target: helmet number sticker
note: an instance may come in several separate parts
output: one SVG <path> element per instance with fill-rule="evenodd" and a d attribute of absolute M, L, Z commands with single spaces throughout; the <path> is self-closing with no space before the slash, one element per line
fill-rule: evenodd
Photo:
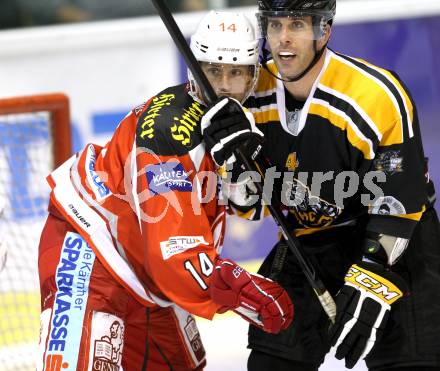
<path fill-rule="evenodd" d="M 236 24 L 234 23 L 230 24 L 227 28 L 225 24 L 226 23 L 222 23 L 219 25 L 223 32 L 226 32 L 224 31 L 229 30 L 233 32 L 236 32 Z"/>

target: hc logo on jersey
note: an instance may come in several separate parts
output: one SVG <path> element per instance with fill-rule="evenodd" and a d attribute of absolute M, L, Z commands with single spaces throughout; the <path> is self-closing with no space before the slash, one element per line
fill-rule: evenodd
<path fill-rule="evenodd" d="M 191 192 L 192 190 L 192 183 L 189 179 L 189 175 L 184 169 L 182 164 L 178 162 L 169 162 L 165 163 L 147 166 L 146 171 L 147 180 L 150 191 L 156 194 L 162 194 L 170 191 Z"/>

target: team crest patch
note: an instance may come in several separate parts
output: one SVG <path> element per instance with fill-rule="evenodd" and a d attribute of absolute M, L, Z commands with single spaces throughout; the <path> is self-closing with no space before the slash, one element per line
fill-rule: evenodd
<path fill-rule="evenodd" d="M 399 215 L 406 214 L 406 210 L 401 202 L 395 198 L 391 196 L 386 196 L 384 197 L 379 197 L 370 208 L 369 213 L 379 215 Z"/>
<path fill-rule="evenodd" d="M 156 194 L 162 194 L 170 191 L 191 192 L 192 190 L 192 183 L 187 172 L 185 170 L 182 164 L 178 162 L 168 162 L 166 163 L 151 165 L 146 167 L 146 175 L 150 191 Z"/>
<path fill-rule="evenodd" d="M 324 199 L 312 194 L 311 189 L 297 179 L 293 179 L 293 181 L 285 181 L 283 187 L 282 202 L 290 207 L 289 212 L 294 215 L 299 224 L 307 228 L 315 228 L 327 226 L 333 223 L 334 220 L 342 213 L 342 209 L 336 205 L 332 204 Z"/>
<path fill-rule="evenodd" d="M 97 371 L 105 370 L 118 371 L 123 371 L 121 366 L 124 336 L 124 332 L 125 328 L 124 323 L 120 318 L 110 314 L 102 312 L 94 312 L 93 314 L 91 330 L 89 363 L 88 370 Z"/>
<path fill-rule="evenodd" d="M 387 174 L 392 175 L 399 172 L 403 172 L 403 159 L 400 155 L 400 151 L 388 151 L 379 153 L 377 157 L 374 161 L 374 166 L 376 170 L 381 171 Z"/>

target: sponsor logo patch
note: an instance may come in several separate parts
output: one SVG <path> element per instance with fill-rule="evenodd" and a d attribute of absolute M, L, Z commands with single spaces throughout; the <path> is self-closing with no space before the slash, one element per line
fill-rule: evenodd
<path fill-rule="evenodd" d="M 205 240 L 203 236 L 172 236 L 166 241 L 161 241 L 160 243 L 163 259 L 166 260 L 174 255 L 179 254 L 189 249 L 191 249 L 201 245 L 210 245 Z"/>
<path fill-rule="evenodd" d="M 42 319 L 41 343 L 47 344 L 43 371 L 57 371 L 68 368 L 74 370 L 77 366 L 77 355 L 79 348 L 88 296 L 90 277 L 95 258 L 95 254 L 79 234 L 68 232 L 65 237 L 62 248 L 60 257 L 55 276 L 57 288 L 48 328 L 44 324 L 47 319 L 43 314 L 48 312 L 43 312 Z"/>
<path fill-rule="evenodd" d="M 120 318 L 108 313 L 100 312 L 94 312 L 93 314 L 92 321 L 89 364 L 88 370 L 97 371 L 102 371 L 106 370 L 113 371 L 117 371 L 122 370 L 121 364 L 124 341 L 124 332 L 125 328 L 124 323 Z"/>
<path fill-rule="evenodd" d="M 89 145 L 87 151 L 86 163 L 87 179 L 92 191 L 95 196 L 97 201 L 99 202 L 103 200 L 109 196 L 111 192 L 106 186 L 98 174 L 95 170 L 96 156 L 95 148 L 91 145 Z"/>
<path fill-rule="evenodd" d="M 185 334 L 198 361 L 201 361 L 205 356 L 205 350 L 203 346 L 199 332 L 195 321 L 192 316 L 187 316 L 187 322 L 184 328 Z"/>
<path fill-rule="evenodd" d="M 146 111 L 141 119 L 142 120 L 141 127 L 141 131 L 139 136 L 143 139 L 150 139 L 154 138 L 154 127 L 156 123 L 156 118 L 160 117 L 162 108 L 171 104 L 170 102 L 175 99 L 175 94 L 162 94 L 159 96 L 154 98 Z"/>
<path fill-rule="evenodd" d="M 402 292 L 399 288 L 389 281 L 382 277 L 356 265 L 352 265 L 348 271 L 345 277 L 345 281 L 349 282 L 358 287 L 361 287 L 365 290 L 371 293 L 390 305 L 398 299 L 403 296 Z"/>
<path fill-rule="evenodd" d="M 68 206 L 71 211 L 78 221 L 86 227 L 86 228 L 90 228 L 91 226 L 91 225 L 80 213 L 74 205 L 70 203 Z"/>
<path fill-rule="evenodd" d="M 192 183 L 189 178 L 189 174 L 184 169 L 182 164 L 178 162 L 168 162 L 165 163 L 147 166 L 146 169 L 147 182 L 148 182 L 150 191 L 156 194 L 162 194 L 170 191 L 191 192 L 192 190 Z"/>
<path fill-rule="evenodd" d="M 173 139 L 179 142 L 185 146 L 191 146 L 191 135 L 200 122 L 204 112 L 201 105 L 197 102 L 193 102 L 188 108 L 183 109 L 183 114 L 179 117 L 173 117 L 174 125 L 170 128 Z"/>

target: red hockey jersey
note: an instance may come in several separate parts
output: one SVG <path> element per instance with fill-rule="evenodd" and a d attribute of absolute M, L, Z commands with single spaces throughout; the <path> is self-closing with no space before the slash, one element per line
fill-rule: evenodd
<path fill-rule="evenodd" d="M 205 108 L 189 96 L 185 84 L 166 89 L 146 103 L 134 109 L 122 120 L 111 139 L 104 148 L 90 144 L 51 174 L 47 179 L 52 188 L 51 201 L 57 212 L 67 219 L 92 247 L 98 257 L 117 280 L 139 300 L 146 305 L 158 304 L 164 306 L 172 302 L 192 313 L 210 319 L 219 307 L 209 299 L 208 287 L 214 261 L 222 248 L 225 217 L 224 206 L 218 204 L 217 193 L 219 188 L 214 164 L 201 141 L 200 122 Z"/>

